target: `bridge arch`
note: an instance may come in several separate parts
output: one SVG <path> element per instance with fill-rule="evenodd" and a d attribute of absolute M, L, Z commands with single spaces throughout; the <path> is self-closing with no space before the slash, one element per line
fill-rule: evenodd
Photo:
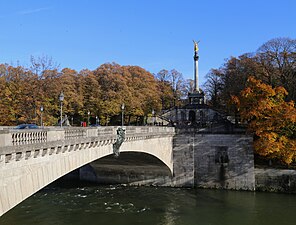
<path fill-rule="evenodd" d="M 27 135 L 27 137 L 34 137 L 35 139 L 25 140 L 23 145 L 23 139 L 18 139 L 21 135 L 12 135 L 13 132 L 3 132 L 12 143 L 8 142 L 7 146 L 1 147 L 0 152 L 0 216 L 28 197 L 59 178 L 72 171 L 98 159 L 113 154 L 113 145 L 116 140 L 116 128 L 108 128 L 80 129 L 76 128 L 77 132 L 66 130 L 56 130 L 52 132 L 48 131 L 46 135 L 42 135 L 42 141 L 38 140 L 38 135 Z M 133 151 L 138 152 L 142 152 L 153 155 L 163 162 L 171 171 L 173 170 L 172 153 L 172 138 L 174 134 L 174 129 L 162 128 L 143 128 L 127 128 L 126 140 L 120 148 L 120 151 L 125 152 Z M 27 133 L 33 131 L 23 131 Z"/>
<path fill-rule="evenodd" d="M 169 167 L 162 161 L 158 158 L 151 154 L 137 151 L 124 151 L 118 157 L 114 157 L 114 155 L 109 155 L 101 158 L 92 162 L 88 165 L 78 170 L 79 179 L 84 181 L 88 181 L 95 182 L 101 184 L 122 184 L 145 185 L 164 185 L 166 178 L 168 181 L 172 177 L 172 173 Z"/>

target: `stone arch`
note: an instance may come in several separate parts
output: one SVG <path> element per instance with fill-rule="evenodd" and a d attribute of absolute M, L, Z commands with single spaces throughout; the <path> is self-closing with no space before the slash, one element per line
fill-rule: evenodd
<path fill-rule="evenodd" d="M 115 157 L 112 155 L 108 155 L 92 162 L 88 165 L 91 167 L 84 171 L 84 175 L 80 173 L 80 179 L 87 181 L 92 181 L 101 184 L 125 184 L 125 183 L 137 185 L 141 184 L 149 185 L 156 184 L 160 181 L 162 181 L 165 179 L 169 179 L 172 175 L 169 167 L 161 160 L 157 157 L 151 154 L 142 152 L 134 151 L 125 151 L 120 153 L 119 157 Z M 91 173 L 94 169 L 95 173 Z"/>
<path fill-rule="evenodd" d="M 47 145 L 49 146 L 43 149 L 31 150 L 33 146 L 27 146 L 28 149 L 23 156 L 16 160 L 16 154 L 10 154 L 10 159 L 15 159 L 6 162 L 2 160 L 2 154 L 0 158 L 1 167 L 5 163 L 2 169 L 0 179 L 1 181 L 5 180 L 5 182 L 1 182 L 1 186 L 5 186 L 5 188 L 0 188 L 0 216 L 25 199 L 49 184 L 72 171 L 77 169 L 93 161 L 108 155 L 113 154 L 113 142 L 106 139 L 102 145 L 94 145 L 90 140 L 78 139 L 77 143 L 81 147 L 75 150 L 67 146 L 70 144 L 72 145 L 77 144 L 73 142 L 63 146 L 53 142 L 54 146 Z M 129 151 L 133 151 L 147 153 L 156 157 L 168 167 L 171 173 L 173 172 L 172 149 L 172 136 L 157 136 L 154 138 L 148 135 L 146 136 L 139 136 L 135 139 L 129 141 L 125 141 L 120 148 L 120 152 Z M 9 171 L 13 171 L 13 173 L 9 173 Z"/>

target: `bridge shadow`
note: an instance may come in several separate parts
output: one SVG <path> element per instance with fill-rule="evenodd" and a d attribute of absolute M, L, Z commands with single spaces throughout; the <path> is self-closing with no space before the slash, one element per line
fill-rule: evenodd
<path fill-rule="evenodd" d="M 134 152 L 122 152 L 118 158 L 113 155 L 109 155 L 92 162 L 66 175 L 59 180 L 58 183 L 68 182 L 77 184 L 80 182 L 84 183 L 105 185 L 114 184 L 141 185 L 155 185 L 160 186 L 170 182 L 171 180 L 171 172 L 169 168 L 161 161 L 156 157 L 152 155 L 144 153 Z"/>

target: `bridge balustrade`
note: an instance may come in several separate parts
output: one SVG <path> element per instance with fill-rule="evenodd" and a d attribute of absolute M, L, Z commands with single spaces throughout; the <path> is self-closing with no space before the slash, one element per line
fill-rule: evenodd
<path fill-rule="evenodd" d="M 33 131 L 31 132 L 15 132 L 11 134 L 12 140 L 12 145 L 17 145 L 30 144 L 46 142 L 47 140 L 47 132 L 43 131 Z"/>
<path fill-rule="evenodd" d="M 115 143 L 116 139 L 116 133 L 117 127 L 91 127 L 87 128 L 83 127 L 70 127 L 68 128 L 48 128 L 35 130 L 16 130 L 14 129 L 0 130 L 0 163 L 7 163 L 13 160 L 18 161 L 22 159 L 28 159 L 32 157 L 37 158 L 35 157 L 62 153 L 68 151 L 74 151 L 89 147 L 92 147 L 100 145 L 107 145 Z M 170 127 L 124 127 L 126 131 L 125 140 L 127 142 L 152 138 L 159 136 L 170 135 L 174 132 L 174 128 Z"/>

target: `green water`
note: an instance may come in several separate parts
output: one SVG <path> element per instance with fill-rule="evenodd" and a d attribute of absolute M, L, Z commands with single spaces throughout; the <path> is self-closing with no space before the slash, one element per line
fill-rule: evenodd
<path fill-rule="evenodd" d="M 0 225 L 134 225 L 138 224 L 153 225 L 257 225 L 275 225 L 296 224 L 296 195 L 243 192 L 168 188 L 142 187 L 104 186 L 93 187 L 67 188 L 55 188 L 45 189 L 29 198 L 7 213 L 0 218 Z"/>

